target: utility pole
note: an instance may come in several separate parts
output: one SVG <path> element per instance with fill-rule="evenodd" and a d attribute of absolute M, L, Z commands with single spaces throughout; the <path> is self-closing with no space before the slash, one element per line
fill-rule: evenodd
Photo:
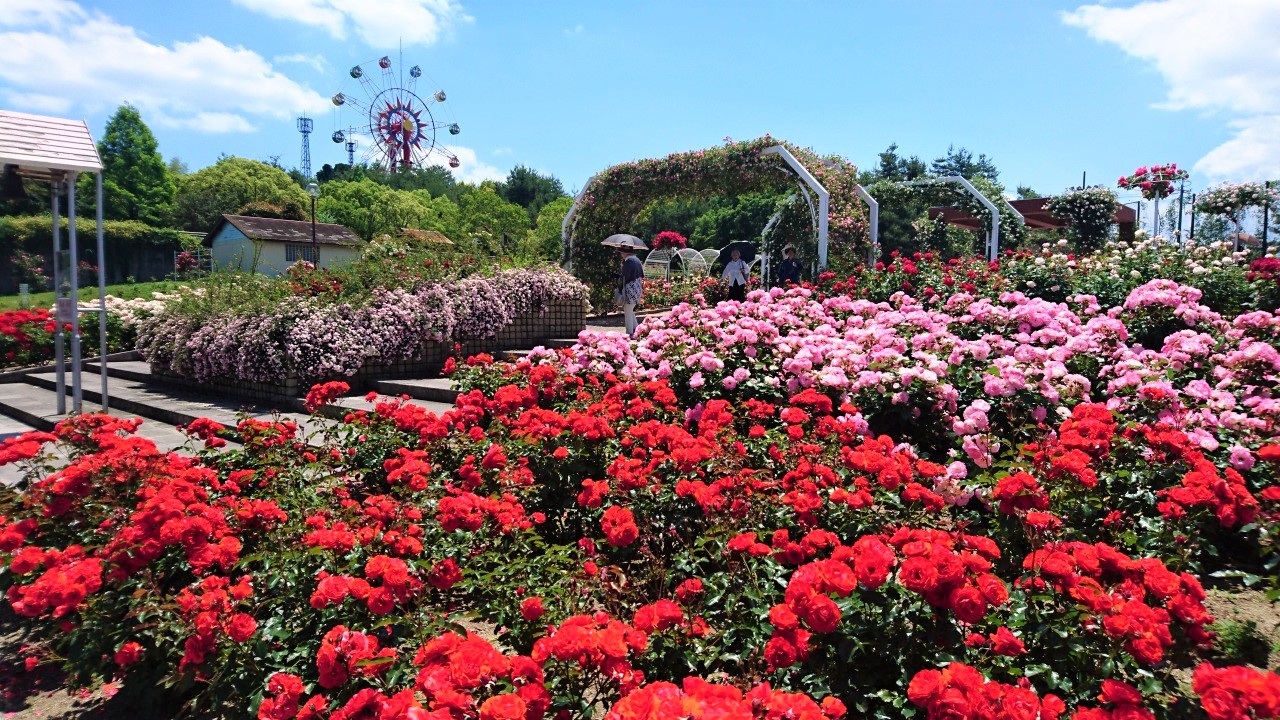
<path fill-rule="evenodd" d="M 1177 226 L 1177 234 L 1180 243 L 1182 240 L 1182 228 L 1184 208 L 1185 178 L 1180 184 L 1179 199 L 1179 210 Z"/>
<path fill-rule="evenodd" d="M 1191 200 L 1192 209 L 1191 214 L 1190 233 L 1189 238 L 1193 240 L 1194 239 L 1196 216 L 1196 194 L 1193 193 Z"/>
<path fill-rule="evenodd" d="M 1087 187 L 1087 171 L 1082 171 L 1082 178 L 1081 191 Z"/>
<path fill-rule="evenodd" d="M 1266 255 L 1268 248 L 1269 203 L 1270 197 L 1270 190 L 1273 182 L 1269 180 L 1264 183 L 1264 194 L 1262 227 L 1261 250 L 1262 254 Z"/>

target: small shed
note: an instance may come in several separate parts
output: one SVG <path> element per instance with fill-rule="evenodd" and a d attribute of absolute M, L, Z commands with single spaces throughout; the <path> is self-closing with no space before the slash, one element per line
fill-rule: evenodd
<path fill-rule="evenodd" d="M 304 260 L 322 269 L 338 267 L 360 257 L 364 243 L 344 225 L 224 214 L 203 240 L 203 245 L 211 249 L 214 269 L 234 269 L 254 272 L 275 278 L 297 261 Z"/>

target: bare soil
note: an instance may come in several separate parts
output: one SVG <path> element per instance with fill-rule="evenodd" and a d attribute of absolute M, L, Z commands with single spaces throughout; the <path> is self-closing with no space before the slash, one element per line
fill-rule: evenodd
<path fill-rule="evenodd" d="M 1256 642 L 1247 643 L 1245 656 L 1234 660 L 1242 660 L 1260 669 L 1277 670 L 1280 666 L 1280 603 L 1271 603 L 1263 592 L 1245 588 L 1229 590 L 1215 589 L 1209 591 L 1205 605 L 1219 622 L 1226 620 L 1244 623 L 1252 622 L 1257 628 Z"/>

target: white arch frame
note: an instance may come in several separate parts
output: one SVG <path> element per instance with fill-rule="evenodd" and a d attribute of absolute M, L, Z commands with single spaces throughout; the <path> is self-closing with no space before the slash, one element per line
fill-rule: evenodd
<path fill-rule="evenodd" d="M 776 155 L 782 158 L 808 189 L 818 196 L 817 224 L 818 228 L 818 257 L 819 271 L 826 270 L 828 255 L 828 239 L 830 195 L 827 190 L 799 161 L 785 146 L 777 145 L 761 150 L 762 155 Z M 562 224 L 563 267 L 572 270 L 572 230 L 575 224 L 577 211 L 587 192 L 599 176 L 593 175 L 574 199 L 573 203 Z M 813 200 L 806 196 L 811 204 Z"/>
<path fill-rule="evenodd" d="M 965 188 L 971 195 L 987 208 L 991 214 L 991 229 L 988 234 L 986 246 L 988 261 L 993 261 L 997 259 L 999 251 L 999 209 L 986 196 L 982 194 L 966 179 L 960 176 L 946 176 L 902 183 L 906 185 L 919 185 L 949 182 L 958 184 Z M 1005 205 L 1015 216 L 1021 225 L 1025 225 L 1025 217 L 1005 199 L 1001 199 Z"/>

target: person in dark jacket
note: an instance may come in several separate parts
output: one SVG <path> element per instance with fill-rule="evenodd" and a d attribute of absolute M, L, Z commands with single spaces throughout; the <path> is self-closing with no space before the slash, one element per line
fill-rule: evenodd
<path fill-rule="evenodd" d="M 643 283 L 644 273 L 643 266 L 636 253 L 636 248 L 623 246 L 618 249 L 622 258 L 621 270 L 618 289 L 616 297 L 624 312 L 625 329 L 629 337 L 634 337 L 635 330 L 638 324 L 635 312 L 636 305 L 640 302 L 643 292 Z"/>
<path fill-rule="evenodd" d="M 799 285 L 801 281 L 801 270 L 799 262 L 794 259 L 795 249 L 791 246 L 784 247 L 784 259 L 779 263 L 778 274 L 778 280 L 779 284 L 784 286 L 789 283 Z"/>

